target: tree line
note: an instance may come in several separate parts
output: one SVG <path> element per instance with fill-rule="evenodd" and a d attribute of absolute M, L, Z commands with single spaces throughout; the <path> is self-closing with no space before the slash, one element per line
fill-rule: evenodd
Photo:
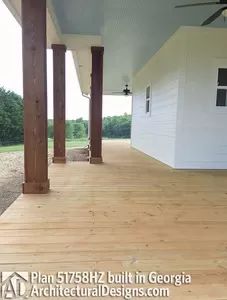
<path fill-rule="evenodd" d="M 131 130 L 131 115 L 125 114 L 121 116 L 105 117 L 103 120 L 103 137 L 106 138 L 130 138 Z M 83 119 L 84 118 L 80 118 L 76 120 L 67 120 L 66 123 L 66 138 L 69 139 L 79 139 L 88 137 L 88 129 L 89 131 L 88 121 Z M 53 138 L 53 120 L 49 120 L 48 123 L 48 136 L 49 138 Z"/>
<path fill-rule="evenodd" d="M 23 100 L 20 96 L 15 93 L 10 91 L 6 91 L 4 88 L 0 88 L 0 144 L 5 145 L 18 144 L 23 143 Z"/>
<path fill-rule="evenodd" d="M 66 139 L 77 139 L 86 138 L 88 135 L 88 121 L 84 120 L 81 118 L 80 118 L 76 120 L 66 120 L 65 132 L 66 134 Z M 48 120 L 48 138 L 52 139 L 54 135 L 53 120 Z"/>
<path fill-rule="evenodd" d="M 11 91 L 6 91 L 4 88 L 0 88 L 0 145 L 8 145 L 19 144 L 23 143 L 23 101 L 22 97 Z M 108 138 L 130 138 L 131 124 L 131 115 L 125 114 L 121 116 L 105 117 L 103 120 L 103 137 Z M 66 120 L 66 139 L 80 139 L 88 137 L 88 121 L 81 118 L 75 120 Z M 53 120 L 48 120 L 48 137 L 52 139 L 53 137 Z"/>

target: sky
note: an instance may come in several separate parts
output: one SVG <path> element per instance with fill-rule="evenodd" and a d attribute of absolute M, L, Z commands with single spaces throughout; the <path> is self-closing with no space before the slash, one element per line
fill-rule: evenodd
<path fill-rule="evenodd" d="M 6 89 L 11 90 L 23 96 L 22 81 L 22 47 L 21 28 L 7 8 L 4 3 L 0 0 L 0 34 L 1 38 L 0 57 L 0 85 Z M 67 51 L 66 58 L 66 119 L 76 119 L 82 117 L 87 120 L 89 109 L 88 104 L 88 100 L 81 95 L 78 79 L 74 65 L 73 59 L 70 51 Z M 103 101 L 103 116 L 121 115 L 125 113 L 131 114 L 131 97 L 117 96 L 104 96 Z M 53 118 L 53 75 L 52 50 L 48 50 L 47 55 L 48 101 L 48 117 L 49 119 Z"/>

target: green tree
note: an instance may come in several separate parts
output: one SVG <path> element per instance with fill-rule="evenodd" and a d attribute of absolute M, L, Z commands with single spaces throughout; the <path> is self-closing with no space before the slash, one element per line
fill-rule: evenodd
<path fill-rule="evenodd" d="M 54 136 L 53 124 L 53 120 L 48 120 L 48 138 L 52 139 Z"/>
<path fill-rule="evenodd" d="M 84 123 L 82 122 L 78 123 L 80 122 L 75 122 L 73 125 L 73 134 L 74 138 L 82 138 L 86 137 L 86 131 Z"/>
<path fill-rule="evenodd" d="M 79 118 L 75 120 L 75 123 L 78 123 L 83 124 L 83 125 L 85 129 L 85 134 L 88 135 L 88 121 L 83 119 L 84 118 Z"/>
<path fill-rule="evenodd" d="M 0 88 L 0 144 L 4 145 L 13 144 L 18 144 L 23 142 L 23 100 L 20 96 L 15 93 L 11 91 L 7 91 L 3 88 Z"/>
<path fill-rule="evenodd" d="M 66 125 L 65 129 L 66 139 L 73 139 L 73 121 L 69 120 L 67 122 L 66 120 Z"/>
<path fill-rule="evenodd" d="M 103 136 L 107 138 L 130 138 L 131 130 L 131 115 L 125 114 L 122 116 L 118 116 L 108 117 L 104 118 L 103 123 Z"/>

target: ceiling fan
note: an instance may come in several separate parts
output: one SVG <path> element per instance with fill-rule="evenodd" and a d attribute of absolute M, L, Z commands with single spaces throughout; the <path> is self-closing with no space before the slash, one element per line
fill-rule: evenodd
<path fill-rule="evenodd" d="M 201 24 L 201 26 L 205 26 L 211 24 L 213 22 L 222 15 L 225 17 L 227 17 L 227 6 L 226 6 L 219 9 L 212 15 Z M 197 3 L 192 4 L 178 5 L 174 7 L 176 8 L 180 8 L 195 7 L 200 6 L 217 5 L 227 5 L 227 0 L 221 0 L 217 2 L 213 2 Z"/>
<path fill-rule="evenodd" d="M 122 92 L 114 92 L 111 94 L 116 94 L 121 95 L 128 96 L 132 95 L 132 93 L 130 89 L 128 87 L 130 86 L 127 84 L 126 83 L 125 87 Z"/>

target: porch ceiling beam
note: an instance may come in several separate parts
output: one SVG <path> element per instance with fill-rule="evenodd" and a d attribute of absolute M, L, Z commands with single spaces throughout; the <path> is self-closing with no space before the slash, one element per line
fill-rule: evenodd
<path fill-rule="evenodd" d="M 28 194 L 36 194 L 47 193 L 49 189 L 48 170 L 48 154 L 47 131 L 47 87 L 46 52 L 46 0 L 22 0 L 22 32 L 23 54 L 23 79 L 24 101 L 24 140 L 25 162 L 25 181 L 23 185 L 23 193 Z"/>
<path fill-rule="evenodd" d="M 103 44 L 102 38 L 101 36 L 93 35 L 65 34 L 61 36 L 63 41 L 66 46 L 67 44 L 67 49 L 71 50 L 73 55 L 74 62 L 78 77 L 80 86 L 82 92 L 86 94 L 90 94 L 90 82 L 91 66 L 92 62 L 91 57 L 91 48 L 92 46 L 101 47 Z"/>
<path fill-rule="evenodd" d="M 54 88 L 53 86 L 54 94 L 54 152 L 53 163 L 66 163 L 65 135 L 65 60 L 66 46 L 61 44 L 52 44 L 53 54 L 53 78 Z"/>
<path fill-rule="evenodd" d="M 89 49 L 89 53 L 91 48 L 91 47 L 96 46 L 96 47 L 100 47 L 103 45 L 102 36 L 96 35 L 90 35 L 72 34 L 63 34 L 62 37 L 64 44 L 66 44 L 68 49 L 74 51 L 74 50 L 78 50 Z"/>

